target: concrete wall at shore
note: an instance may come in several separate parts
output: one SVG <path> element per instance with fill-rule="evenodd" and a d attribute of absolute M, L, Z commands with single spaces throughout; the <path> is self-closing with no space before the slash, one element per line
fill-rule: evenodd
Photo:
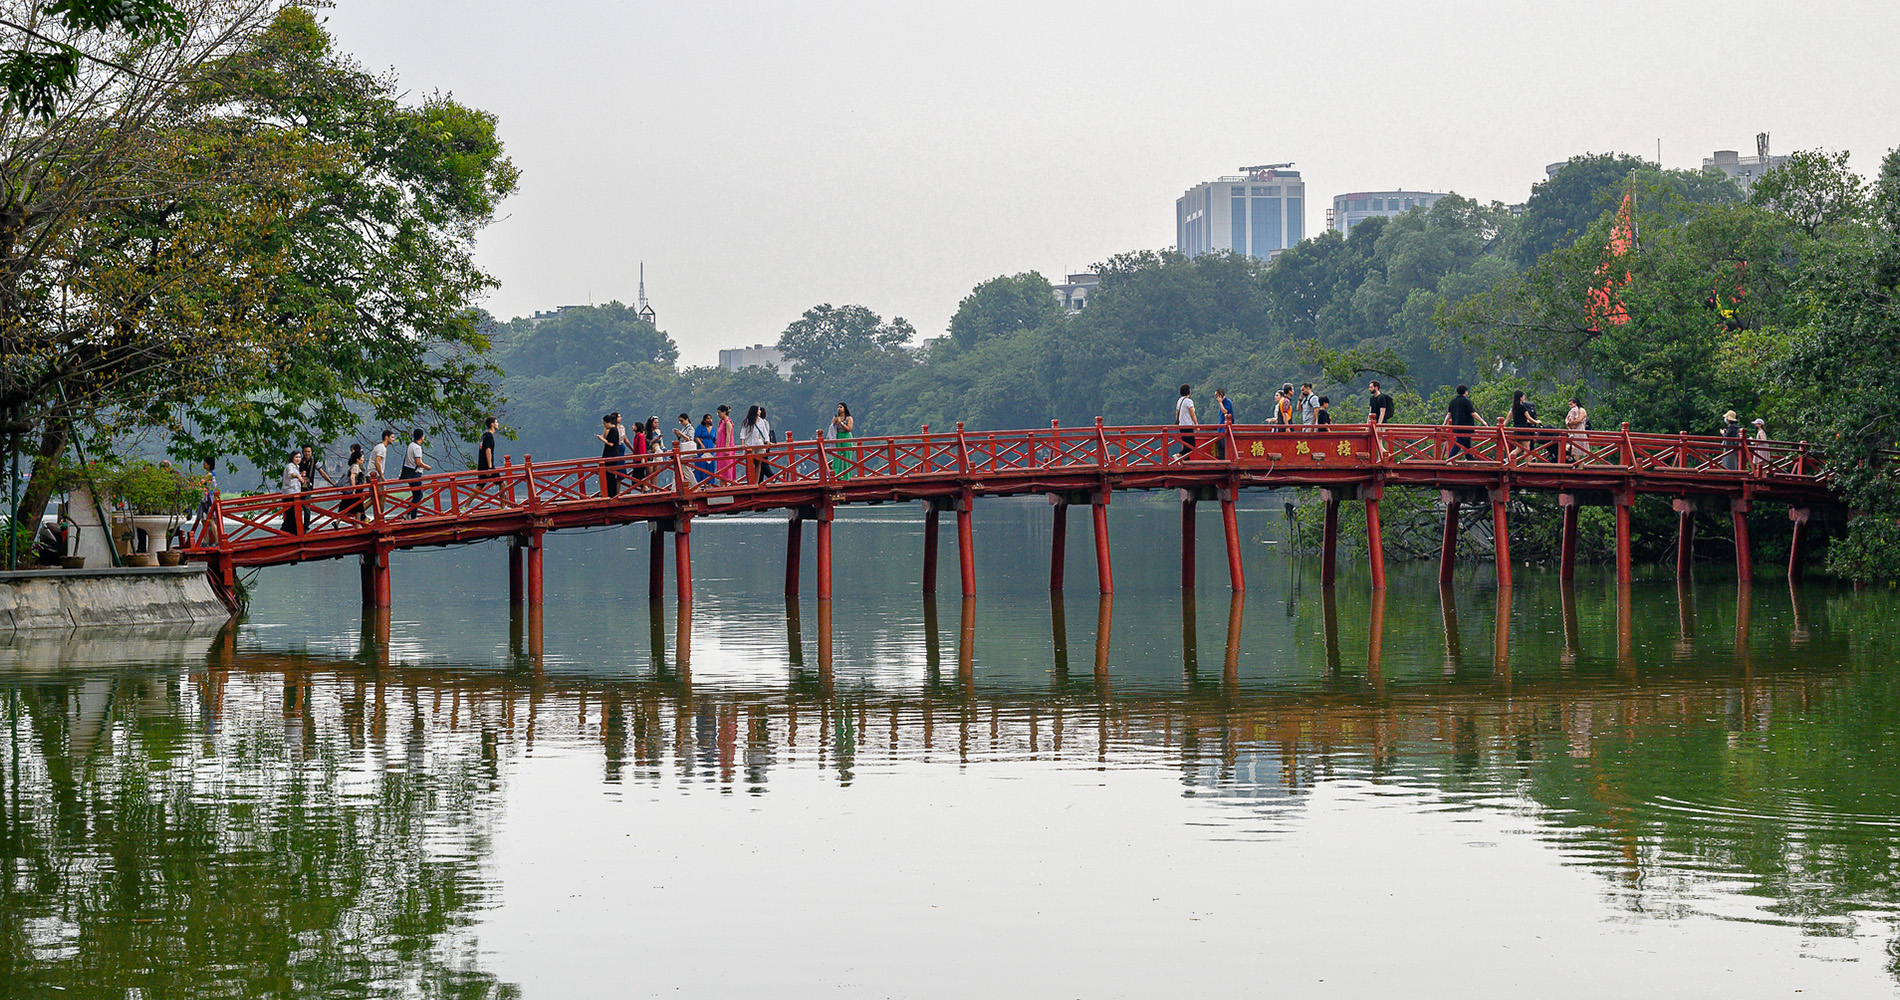
<path fill-rule="evenodd" d="M 215 593 L 202 565 L 176 567 L 0 572 L 0 633 L 7 630 L 225 622 L 231 616 Z"/>

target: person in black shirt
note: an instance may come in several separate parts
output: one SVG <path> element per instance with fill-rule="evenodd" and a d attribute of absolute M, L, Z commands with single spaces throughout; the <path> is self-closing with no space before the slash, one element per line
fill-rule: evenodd
<path fill-rule="evenodd" d="M 1392 396 L 1383 392 L 1379 381 L 1374 380 L 1369 383 L 1369 423 L 1380 424 L 1392 422 L 1395 412 L 1395 406 Z"/>
<path fill-rule="evenodd" d="M 1329 396 L 1319 396 L 1317 400 L 1316 418 L 1315 425 L 1329 425 L 1333 423 L 1329 410 Z"/>
<path fill-rule="evenodd" d="M 1541 426 L 1541 422 L 1537 419 L 1534 405 L 1528 402 L 1522 389 L 1513 392 L 1510 416 L 1510 425 L 1514 429 L 1512 444 L 1513 451 L 1519 452 L 1526 461 L 1530 460 L 1536 443 L 1535 434 L 1530 428 Z"/>
<path fill-rule="evenodd" d="M 478 451 L 476 467 L 478 471 L 490 471 L 496 468 L 495 458 L 496 440 L 496 433 L 498 426 L 497 418 L 490 416 L 484 421 L 484 429 Z"/>
<path fill-rule="evenodd" d="M 1449 404 L 1444 422 L 1455 427 L 1471 428 L 1482 420 L 1468 397 L 1468 386 L 1461 384 L 1456 387 L 1456 394 Z M 1470 451 L 1471 437 L 1469 431 L 1455 434 L 1449 457 L 1455 460 L 1463 453 Z"/>

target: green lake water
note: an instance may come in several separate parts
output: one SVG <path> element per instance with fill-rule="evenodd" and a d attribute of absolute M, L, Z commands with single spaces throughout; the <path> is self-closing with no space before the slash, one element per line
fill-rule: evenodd
<path fill-rule="evenodd" d="M 549 535 L 544 610 L 510 613 L 502 546 L 396 553 L 393 613 L 365 616 L 354 562 L 262 571 L 248 620 L 222 633 L 12 634 L 0 647 L 0 997 L 1001 996 L 1889 997 L 1900 990 L 1900 610 L 1893 593 L 1765 578 L 1744 590 L 1715 562 L 1688 589 L 1660 576 L 1635 585 L 1625 605 L 1600 573 L 1563 589 L 1552 574 L 1523 568 L 1502 597 L 1487 565 L 1471 565 L 1441 594 L 1434 566 L 1397 566 L 1382 600 L 1352 564 L 1329 594 L 1312 559 L 1293 556 L 1277 497 L 1256 497 L 1241 516 L 1249 591 L 1230 600 L 1217 511 L 1203 504 L 1197 591 L 1180 589 L 1177 505 L 1159 496 L 1117 496 L 1111 509 L 1116 597 L 1098 599 L 1085 514 L 1071 515 L 1066 594 L 1047 592 L 1048 505 L 992 500 L 977 505 L 979 597 L 958 599 L 953 531 L 945 530 L 940 596 L 919 594 L 921 512 L 897 505 L 839 512 L 834 602 L 784 598 L 782 519 L 703 518 L 692 531 L 697 595 L 690 609 L 646 599 L 647 533 L 634 528 Z"/>

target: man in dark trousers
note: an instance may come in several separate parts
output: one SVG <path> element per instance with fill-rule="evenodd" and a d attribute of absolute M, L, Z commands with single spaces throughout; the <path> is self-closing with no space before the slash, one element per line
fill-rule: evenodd
<path fill-rule="evenodd" d="M 1381 384 L 1377 379 L 1369 382 L 1369 411 L 1368 422 L 1375 424 L 1391 423 L 1395 414 L 1395 405 L 1392 397 L 1382 391 Z"/>
<path fill-rule="evenodd" d="M 1470 428 L 1478 424 L 1482 420 L 1468 396 L 1468 386 L 1460 383 L 1456 388 L 1456 393 L 1448 406 L 1444 422 L 1455 427 L 1466 428 L 1464 432 L 1456 434 L 1451 449 L 1450 458 L 1455 460 L 1463 453 L 1469 451 L 1471 443 Z"/>

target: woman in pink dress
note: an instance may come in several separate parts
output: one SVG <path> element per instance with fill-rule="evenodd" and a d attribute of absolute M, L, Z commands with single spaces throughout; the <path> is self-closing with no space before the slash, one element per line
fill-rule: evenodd
<path fill-rule="evenodd" d="M 715 443 L 718 457 L 717 468 L 718 485 L 731 485 L 735 480 L 737 460 L 734 455 L 735 431 L 731 418 L 729 406 L 722 404 L 717 409 L 718 418 Z"/>

